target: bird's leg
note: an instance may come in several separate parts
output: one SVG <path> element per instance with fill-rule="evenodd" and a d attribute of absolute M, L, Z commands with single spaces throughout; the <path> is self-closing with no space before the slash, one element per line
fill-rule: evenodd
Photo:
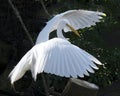
<path fill-rule="evenodd" d="M 49 91 L 48 86 L 46 82 L 44 73 L 41 74 L 44 86 L 45 92 L 46 92 L 46 96 L 49 96 Z"/>

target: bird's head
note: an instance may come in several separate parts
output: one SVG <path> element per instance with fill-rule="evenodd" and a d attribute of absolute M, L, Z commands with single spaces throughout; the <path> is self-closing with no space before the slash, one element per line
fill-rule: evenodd
<path fill-rule="evenodd" d="M 70 24 L 68 20 L 65 19 L 65 20 L 60 21 L 58 25 L 57 32 L 57 36 L 61 38 L 65 38 L 62 33 L 62 30 L 66 30 L 65 29 L 69 30 L 73 32 L 78 36 L 80 37 L 80 35 L 78 31 L 73 28 Z"/>

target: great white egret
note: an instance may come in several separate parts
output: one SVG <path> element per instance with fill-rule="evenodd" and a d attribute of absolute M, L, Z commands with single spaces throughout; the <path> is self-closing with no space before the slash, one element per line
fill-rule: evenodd
<path fill-rule="evenodd" d="M 60 30 L 61 31 L 62 31 L 61 29 L 63 29 L 65 33 L 66 32 L 71 31 L 71 29 L 77 30 L 80 29 L 87 27 L 91 27 L 93 24 L 93 26 L 96 25 L 96 22 L 100 22 L 100 19 L 102 19 L 102 16 L 106 16 L 107 15 L 101 12 L 95 11 L 79 10 L 70 10 L 68 11 L 67 11 L 63 13 L 59 14 L 54 17 L 49 21 L 48 20 L 47 24 L 39 34 L 37 38 L 36 44 L 39 43 L 46 41 L 49 39 L 49 33 L 55 30 L 57 30 L 57 34 L 59 37 L 64 38 L 65 38 L 62 34 L 62 33 L 63 32 L 58 32 L 60 28 Z"/>
<path fill-rule="evenodd" d="M 100 64 L 101 66 L 101 62 L 98 60 L 96 58 L 85 51 L 76 46 L 72 44 L 68 41 L 66 40 L 62 33 L 62 30 L 64 30 L 64 32 L 72 31 L 79 35 L 77 31 L 75 30 L 82 28 L 89 27 L 93 25 L 95 25 L 96 22 L 99 22 L 103 15 L 104 17 L 105 15 L 105 14 L 101 12 L 90 11 L 82 10 L 71 10 L 57 15 L 52 19 L 51 19 L 40 33 L 36 41 L 36 45 L 26 53 L 12 71 L 9 75 L 9 76 L 11 80 L 11 84 L 18 80 L 24 75 L 26 71 L 31 70 L 34 80 L 36 80 L 38 72 L 39 73 L 40 73 L 44 72 L 67 77 L 72 77 L 77 78 L 77 76 L 82 77 L 85 75 L 89 76 L 89 74 L 88 72 L 94 73 L 94 70 L 92 69 L 98 69 L 98 67 L 94 64 Z M 50 32 L 55 31 L 53 30 L 57 30 L 57 34 L 58 38 L 54 38 L 49 40 L 49 36 Z"/>

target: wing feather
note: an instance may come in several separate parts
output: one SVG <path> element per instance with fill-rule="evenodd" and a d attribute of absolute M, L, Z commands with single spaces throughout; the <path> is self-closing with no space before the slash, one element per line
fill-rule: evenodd
<path fill-rule="evenodd" d="M 72 44 L 66 40 L 58 38 L 53 38 L 55 39 L 51 39 L 45 43 L 43 43 L 44 47 L 40 46 L 37 50 L 38 50 L 37 52 L 39 61 L 36 62 L 36 66 L 34 70 L 37 70 L 34 72 L 36 72 L 35 76 L 37 76 L 37 74 L 42 72 L 44 69 L 44 72 L 53 74 L 61 76 L 70 77 L 70 76 L 76 78 L 78 77 L 76 76 L 84 77 L 84 75 L 90 76 L 89 75 L 89 73 L 87 72 L 94 73 L 94 70 L 92 69 L 98 69 L 98 68 L 94 63 L 100 64 L 100 63 L 96 58 L 85 51 L 76 46 Z M 39 55 L 40 54 L 42 55 Z M 44 59 L 41 59 L 42 58 Z"/>
<path fill-rule="evenodd" d="M 60 75 L 61 76 L 60 72 L 60 68 L 61 64 L 60 61 L 61 57 L 60 54 L 60 50 L 56 50 L 58 51 L 57 54 L 58 55 L 56 68 L 56 75 Z"/>
<path fill-rule="evenodd" d="M 66 76 L 65 69 L 66 71 L 65 66 L 65 60 L 64 49 L 63 51 L 65 44 L 62 48 L 61 53 L 61 61 L 60 59 L 61 63 L 61 72 L 62 76 Z"/>
<path fill-rule="evenodd" d="M 67 61 L 69 65 L 68 67 L 70 71 L 70 76 L 77 78 L 76 70 L 75 70 L 74 66 L 74 62 L 72 58 L 73 58 L 71 54 L 72 54 L 70 49 L 68 48 L 66 51 L 67 57 Z"/>
<path fill-rule="evenodd" d="M 85 68 L 85 69 L 89 71 L 87 72 L 94 73 L 94 71 L 90 66 L 90 62 L 89 62 L 87 57 L 86 57 L 82 54 L 81 50 L 78 50 L 81 48 L 77 49 L 79 48 L 75 48 L 78 46 L 74 46 L 76 51 L 78 52 L 76 53 L 79 57 L 80 58 L 79 62 L 82 64 L 81 67 L 81 68 Z"/>
<path fill-rule="evenodd" d="M 40 48 L 39 45 L 37 48 L 37 44 L 34 48 L 35 48 L 34 52 L 35 50 L 34 55 L 36 59 L 35 65 L 34 63 L 33 67 L 34 65 L 33 69 L 34 67 L 33 72 L 33 77 L 35 81 L 37 76 L 37 75 L 39 72 L 43 72 L 43 67 L 42 69 L 43 65 L 44 57 L 45 57 L 44 52 L 42 44 Z M 39 54 L 40 51 L 41 54 Z M 40 50 L 39 52 L 37 51 Z"/>
<path fill-rule="evenodd" d="M 36 45 L 29 51 L 24 56 L 16 66 L 10 74 L 9 77 L 11 78 L 11 82 L 12 84 L 23 76 L 28 69 L 29 71 L 31 67 L 32 76 L 36 81 L 37 75 L 37 74 L 43 72 L 43 71 L 47 73 L 55 74 L 56 75 L 68 77 L 73 76 L 71 77 L 77 78 L 77 76 L 84 77 L 84 75 L 90 76 L 89 75 L 89 73 L 87 72 L 94 73 L 94 70 L 92 69 L 98 69 L 98 68 L 94 63 L 101 65 L 101 62 L 95 58 L 95 57 L 83 50 L 76 46 L 72 44 L 68 41 L 64 39 L 56 38 L 48 40 L 44 43 L 41 43 Z"/>
<path fill-rule="evenodd" d="M 86 75 L 89 76 L 89 73 L 87 72 L 87 69 L 86 66 L 84 65 L 84 62 L 83 59 L 81 59 L 81 56 L 79 54 L 81 54 L 76 50 L 75 51 L 73 50 L 74 51 L 74 54 L 73 55 L 74 55 L 76 62 L 76 64 L 79 64 L 78 68 L 79 68 L 79 71 L 78 71 L 78 76 L 83 77 L 81 76 L 81 73 Z M 82 70 L 80 71 L 80 70 Z M 81 71 L 82 71 L 82 72 Z"/>
<path fill-rule="evenodd" d="M 89 58 L 83 55 L 84 53 L 82 53 L 79 49 L 79 52 L 82 56 L 83 58 L 86 63 L 85 63 L 86 66 L 88 65 L 90 65 L 88 66 L 89 69 L 92 69 L 90 67 L 94 68 L 94 69 L 98 69 L 98 67 L 93 63 L 93 61 L 90 60 Z M 88 64 L 86 65 L 86 64 Z M 89 66 L 90 66 L 90 67 Z M 86 68 L 86 67 L 85 67 Z M 93 72 L 93 71 L 92 72 Z"/>
<path fill-rule="evenodd" d="M 79 50 L 83 51 L 84 54 L 82 55 L 86 56 L 91 60 L 97 64 L 102 65 L 102 63 L 100 61 L 90 54 L 82 49 Z"/>
<path fill-rule="evenodd" d="M 56 50 L 55 48 L 53 52 L 51 52 L 51 56 L 49 60 L 49 62 L 52 67 L 48 67 L 52 69 L 48 72 L 55 73 L 56 73 L 57 62 L 58 60 L 58 54 L 60 53 L 57 53 L 57 49 L 59 48 L 56 48 Z M 51 61 L 52 58 L 52 63 Z M 52 50 L 51 49 L 51 51 L 52 51 Z"/>
<path fill-rule="evenodd" d="M 92 26 L 96 24 L 96 22 L 100 22 L 100 18 L 101 20 L 104 15 L 105 17 L 105 14 L 101 12 L 94 11 L 80 10 L 71 10 L 67 11 L 63 13 L 57 15 L 47 22 L 47 24 L 39 34 L 36 41 L 36 44 L 43 42 L 49 39 L 47 38 L 49 37 L 48 34 L 53 31 L 58 29 L 58 27 L 61 21 L 67 21 L 68 24 L 69 22 L 69 26 L 70 25 L 76 30 L 81 29 L 83 28 Z M 66 32 L 71 31 L 67 26 L 64 26 L 63 30 Z"/>
<path fill-rule="evenodd" d="M 11 72 L 9 75 L 9 76 L 11 80 L 11 84 L 13 84 L 13 83 L 21 78 L 22 78 L 22 77 L 25 73 L 26 71 L 30 70 L 31 64 L 31 60 L 32 56 L 31 51 L 33 50 L 31 50 L 27 52 L 22 58 L 19 62 Z"/>
<path fill-rule="evenodd" d="M 47 44 L 45 49 L 44 50 L 47 48 L 46 55 L 47 53 L 46 62 L 44 62 L 45 64 L 44 68 L 44 72 L 48 71 L 46 72 L 50 73 L 51 72 L 53 66 L 52 65 L 53 63 L 52 64 L 53 60 L 52 61 L 53 57 L 52 59 L 52 53 L 55 51 L 54 49 L 52 49 L 52 45 L 51 44 L 49 45 Z M 53 52 L 52 50 L 53 50 L 54 50 Z M 55 54 L 54 53 L 54 55 L 55 55 Z M 52 67 L 51 67 L 51 66 L 52 66 Z"/>
<path fill-rule="evenodd" d="M 70 54 L 72 58 L 72 59 L 74 62 L 74 66 L 76 70 L 76 74 L 81 77 L 84 77 L 84 70 L 82 66 L 81 67 L 82 63 L 81 62 L 77 62 L 80 60 L 75 58 L 77 58 L 76 51 L 76 49 L 75 51 L 72 47 L 70 51 L 73 53 L 71 54 Z"/>
<path fill-rule="evenodd" d="M 101 12 L 95 11 L 81 10 L 71 10 L 67 11 L 63 13 L 57 15 L 48 22 L 47 21 L 47 26 L 52 26 L 52 28 L 50 27 L 51 28 L 50 32 L 51 32 L 57 29 L 59 24 L 61 21 L 66 19 L 72 27 L 73 27 L 77 30 L 82 28 L 89 27 L 93 25 L 95 25 L 96 22 L 100 22 L 100 19 L 102 19 L 102 16 L 105 16 L 105 14 Z M 69 28 L 65 27 L 64 30 L 66 32 L 71 31 Z M 84 21 L 85 19 L 87 21 Z M 84 22 L 88 21 L 87 22 L 87 23 Z M 82 20 L 83 18 L 84 20 Z"/>
<path fill-rule="evenodd" d="M 105 16 L 105 14 L 101 12 L 94 11 L 80 10 L 72 10 L 70 11 L 69 11 L 64 14 L 63 14 L 61 18 L 64 19 L 68 20 L 69 22 L 70 20 L 69 24 L 77 30 L 82 28 L 89 27 L 93 25 L 95 25 L 96 22 L 100 22 L 100 19 L 102 19 L 102 16 Z M 69 31 L 71 30 L 66 30 L 66 27 L 65 30 L 66 32 Z M 79 28 L 78 26 L 79 23 Z"/>
<path fill-rule="evenodd" d="M 68 61 L 68 53 L 66 53 L 66 50 L 63 50 L 64 60 L 64 67 L 65 77 L 70 77 L 70 75 L 71 69 L 69 68 L 70 64 Z M 67 47 L 67 46 L 68 45 L 64 46 Z"/>

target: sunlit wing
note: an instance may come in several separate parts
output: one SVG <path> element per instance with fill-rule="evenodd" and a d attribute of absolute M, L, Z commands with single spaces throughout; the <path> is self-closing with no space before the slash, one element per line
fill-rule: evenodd
<path fill-rule="evenodd" d="M 100 22 L 100 19 L 102 19 L 102 16 L 106 16 L 104 13 L 96 11 L 79 10 L 69 10 L 71 11 L 67 11 L 63 13 L 57 15 L 48 22 L 47 25 L 51 25 L 53 28 L 50 30 L 52 31 L 56 30 L 58 27 L 59 22 L 62 20 L 66 20 L 70 23 L 68 24 L 71 25 L 74 29 L 79 30 L 77 29 L 81 29 L 83 28 L 92 26 L 96 24 L 96 22 Z M 64 30 L 66 32 L 71 31 L 68 27 L 65 27 Z"/>
<path fill-rule="evenodd" d="M 22 78 L 22 77 L 25 73 L 26 71 L 30 70 L 32 60 L 31 62 L 32 58 L 32 56 L 31 51 L 28 51 L 22 58 L 19 62 L 11 72 L 9 75 L 9 76 L 11 80 L 11 84 L 13 84 L 13 83 L 21 78 Z"/>
<path fill-rule="evenodd" d="M 93 26 L 91 25 L 95 25 L 96 22 L 99 22 L 103 15 L 104 17 L 105 15 L 105 14 L 101 12 L 90 11 L 82 10 L 71 10 L 57 15 L 47 23 L 47 24 L 40 33 L 36 41 L 37 46 L 36 44 L 29 52 L 28 51 L 12 71 L 9 76 L 11 78 L 11 82 L 12 84 L 23 76 L 27 70 L 31 70 L 33 78 L 36 80 L 37 74 L 40 73 L 44 72 L 53 74 L 61 76 L 70 77 L 75 77 L 79 76 L 80 77 L 84 77 L 84 75 L 88 75 L 89 77 L 89 72 L 94 74 L 94 70 L 92 69 L 98 69 L 98 67 L 94 64 L 101 64 L 101 62 L 99 61 L 94 57 L 85 51 L 72 44 L 68 41 L 63 39 L 57 38 L 56 38 L 49 40 L 49 33 L 57 29 L 60 22 L 64 20 L 66 20 L 68 24 L 74 28 L 75 30 L 83 28 Z M 72 31 L 66 26 L 63 28 L 65 32 Z"/>
<path fill-rule="evenodd" d="M 54 74 L 59 76 L 68 77 L 72 77 L 77 78 L 78 76 L 80 77 L 84 77 L 84 75 L 85 75 L 89 76 L 89 72 L 92 73 L 94 73 L 94 70 L 92 69 L 97 69 L 99 68 L 95 65 L 97 64 L 101 65 L 101 62 L 96 59 L 96 58 L 85 51 L 76 46 L 72 44 L 68 41 L 63 39 L 58 38 L 54 38 L 49 40 L 44 43 L 41 43 L 36 45 L 22 57 L 22 58 L 12 71 L 9 76 L 11 80 L 11 84 L 12 84 L 16 81 L 20 79 L 24 75 L 26 71 L 31 70 L 33 78 L 36 80 L 37 76 L 37 74 L 44 72 Z"/>
<path fill-rule="evenodd" d="M 55 30 L 57 30 L 59 25 L 61 21 L 68 21 L 66 22 L 76 30 L 81 29 L 87 27 L 89 27 L 96 24 L 96 22 L 100 22 L 100 18 L 101 20 L 104 15 L 105 17 L 105 14 L 101 12 L 94 11 L 80 10 L 69 10 L 71 11 L 67 11 L 63 13 L 57 15 L 47 22 L 47 24 L 39 34 L 37 38 L 36 43 L 37 44 L 41 42 L 43 42 L 49 39 L 50 38 L 45 38 L 43 37 L 49 34 L 49 33 Z M 72 31 L 68 26 L 64 26 L 64 25 L 63 23 L 64 28 L 63 26 L 64 32 Z M 48 35 L 47 37 L 49 37 Z"/>
<path fill-rule="evenodd" d="M 34 64 L 33 75 L 33 76 L 36 81 L 36 78 L 37 74 L 43 72 L 43 71 L 47 73 L 55 74 L 56 75 L 68 77 L 72 77 L 76 78 L 77 76 L 82 77 L 85 75 L 89 76 L 89 72 L 92 73 L 94 73 L 94 70 L 92 69 L 98 69 L 98 67 L 94 64 L 101 64 L 101 62 L 99 61 L 94 57 L 85 51 L 76 46 L 72 44 L 66 40 L 58 38 L 55 38 L 50 40 L 45 43 L 39 45 L 39 43 L 35 48 L 35 54 L 37 57 L 36 63 Z"/>

